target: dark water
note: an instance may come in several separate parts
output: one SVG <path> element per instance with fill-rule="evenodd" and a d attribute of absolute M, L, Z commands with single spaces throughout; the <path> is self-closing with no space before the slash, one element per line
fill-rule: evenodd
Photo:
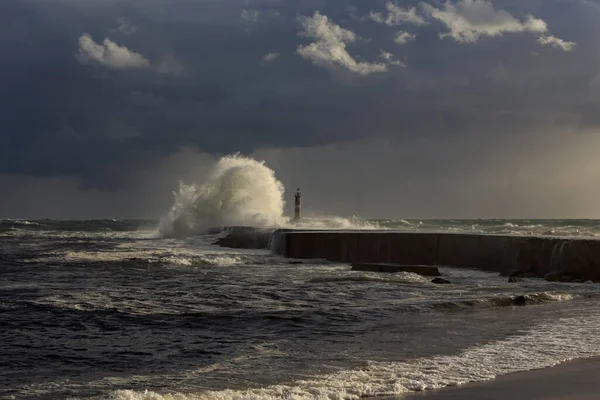
<path fill-rule="evenodd" d="M 265 250 L 236 250 L 213 247 L 214 235 L 175 239 L 156 238 L 153 221 L 3 221 L 0 225 L 0 398 L 78 398 L 161 399 L 173 394 L 183 398 L 355 398 L 366 395 L 399 395 L 409 390 L 418 390 L 492 378 L 499 374 L 549 366 L 563 360 L 600 354 L 600 304 L 597 299 L 597 284 L 563 284 L 532 280 L 512 285 L 496 275 L 477 271 L 442 268 L 453 284 L 439 287 L 414 274 L 383 275 L 350 271 L 347 265 L 325 263 L 293 265 Z M 420 229 L 468 230 L 474 227 L 548 230 L 595 233 L 598 221 L 422 221 Z M 417 229 L 420 221 L 378 221 L 386 227 Z M 513 297 L 527 294 L 529 303 L 524 307 L 513 306 Z"/>

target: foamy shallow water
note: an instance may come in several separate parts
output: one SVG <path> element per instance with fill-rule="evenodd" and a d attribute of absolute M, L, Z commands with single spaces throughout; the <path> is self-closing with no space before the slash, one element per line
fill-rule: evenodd
<path fill-rule="evenodd" d="M 550 367 L 568 360 L 600 355 L 600 320 L 596 318 L 582 317 L 558 319 L 555 324 L 541 324 L 528 331 L 494 342 L 469 348 L 456 355 L 422 358 L 404 362 L 368 362 L 362 368 L 347 370 L 281 385 L 274 385 L 259 389 L 211 391 L 188 393 L 160 393 L 149 391 L 120 390 L 110 394 L 110 398 L 126 400 L 191 399 L 356 399 L 364 397 L 401 395 L 407 392 L 429 390 L 475 382 L 490 380 L 499 375 Z"/>
<path fill-rule="evenodd" d="M 506 279 L 486 272 L 442 268 L 442 272 L 454 284 L 438 286 L 415 274 L 380 274 L 351 271 L 348 265 L 325 263 L 294 265 L 266 251 L 221 249 L 210 245 L 214 236 L 162 240 L 139 230 L 140 222 L 108 221 L 81 223 L 42 221 L 4 225 L 0 246 L 0 329 L 0 398 L 205 399 L 312 398 L 352 398 L 390 395 L 490 379 L 501 374 L 550 366 L 569 359 L 599 355 L 600 304 L 597 299 L 598 285 L 550 283 L 534 279 L 508 285 Z M 526 307 L 513 306 L 513 297 L 526 295 Z"/>

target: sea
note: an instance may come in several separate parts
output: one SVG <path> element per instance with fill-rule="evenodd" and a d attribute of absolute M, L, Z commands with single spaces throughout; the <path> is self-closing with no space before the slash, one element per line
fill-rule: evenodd
<path fill-rule="evenodd" d="M 254 399 L 357 399 L 363 397 L 401 398 L 408 393 L 489 380 L 504 374 L 549 367 L 567 360 L 600 356 L 600 286 L 592 283 L 557 283 L 535 278 L 513 283 L 495 273 L 441 266 L 441 272 L 451 285 L 433 285 L 428 278 L 410 273 L 384 274 L 351 271 L 350 265 L 317 260 L 304 260 L 294 264 L 267 249 L 249 250 L 223 248 L 212 244 L 223 234 L 217 230 L 174 237 L 160 233 L 160 220 L 92 220 L 88 221 L 0 219 L 0 399 L 117 399 L 121 400 Z M 525 235 L 596 237 L 600 235 L 600 220 L 394 220 L 352 221 L 362 229 Z M 517 296 L 525 296 L 527 304 L 518 307 L 512 300 Z"/>

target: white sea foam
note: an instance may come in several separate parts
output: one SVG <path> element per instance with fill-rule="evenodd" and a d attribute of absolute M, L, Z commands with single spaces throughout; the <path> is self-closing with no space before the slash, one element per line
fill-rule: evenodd
<path fill-rule="evenodd" d="M 540 325 L 529 331 L 516 332 L 514 336 L 498 341 L 470 348 L 460 354 L 419 359 L 406 362 L 368 362 L 363 368 L 343 371 L 286 384 L 240 391 L 232 390 L 161 394 L 149 391 L 120 390 L 112 393 L 112 398 L 120 400 L 143 400 L 276 399 L 357 399 L 367 396 L 391 396 L 413 391 L 433 389 L 492 379 L 499 375 L 549 367 L 568 360 L 600 355 L 600 321 L 596 318 L 562 318 L 552 323 Z"/>
<path fill-rule="evenodd" d="M 3 221 L 7 221 L 17 225 L 26 225 L 37 226 L 41 226 L 43 225 L 39 223 L 34 221 L 24 220 L 19 219 L 13 220 L 8 219 L 6 220 L 1 220 Z"/>
<path fill-rule="evenodd" d="M 170 211 L 160 222 L 158 231 L 163 236 L 187 236 L 205 232 L 209 228 L 239 225 L 259 227 L 289 227 L 309 229 L 381 229 L 381 225 L 358 218 L 326 217 L 304 219 L 293 224 L 284 214 L 285 203 L 284 199 L 285 187 L 275 176 L 275 172 L 260 161 L 238 155 L 230 155 L 222 158 L 215 164 L 205 183 L 188 185 L 181 183 L 179 191 L 175 193 L 175 201 Z"/>
<path fill-rule="evenodd" d="M 524 304 L 530 304 L 556 302 L 570 301 L 581 296 L 568 293 L 550 292 L 529 293 L 524 295 L 509 295 L 505 294 L 488 297 L 483 297 L 479 294 L 475 296 L 462 296 L 458 299 L 454 299 L 456 291 L 450 291 L 445 293 L 450 296 L 440 301 L 435 301 L 419 305 L 425 309 L 446 309 L 469 308 L 475 307 L 480 308 L 509 307 L 513 307 L 517 305 L 517 299 L 521 296 Z M 442 286 L 439 290 L 445 290 Z M 493 289 L 491 286 L 486 289 Z"/>
<path fill-rule="evenodd" d="M 223 158 L 216 163 L 206 181 L 200 185 L 193 184 L 189 185 L 181 184 L 179 192 L 175 193 L 175 202 L 169 214 L 160 221 L 159 231 L 164 235 L 185 235 L 199 233 L 207 228 L 234 225 L 271 226 L 278 226 L 286 224 L 283 214 L 284 204 L 284 188 L 282 183 L 275 178 L 274 171 L 267 167 L 264 163 L 238 155 L 231 155 Z"/>
<path fill-rule="evenodd" d="M 83 262 L 126 262 L 139 263 L 151 265 L 153 264 L 167 266 L 182 266 L 186 267 L 199 266 L 221 266 L 244 265 L 274 263 L 273 257 L 267 257 L 263 255 L 246 254 L 242 253 L 236 254 L 221 252 L 196 252 L 184 250 L 174 249 L 167 251 L 149 250 L 123 251 L 96 251 L 98 252 L 78 251 L 68 252 L 61 256 L 52 258 L 36 259 L 36 262 L 43 261 L 54 261 L 82 263 Z"/>
<path fill-rule="evenodd" d="M 308 218 L 295 222 L 293 225 L 288 222 L 284 227 L 290 227 L 298 229 L 322 229 L 326 230 L 331 229 L 354 230 L 386 230 L 379 223 L 361 219 L 355 216 L 350 218 L 334 217 Z"/>
<path fill-rule="evenodd" d="M 533 300 L 538 301 L 569 301 L 574 299 L 574 295 L 570 293 L 548 292 L 544 292 L 540 293 L 537 293 L 530 296 Z"/>
<path fill-rule="evenodd" d="M 159 259 L 160 264 L 175 266 L 229 266 L 243 264 L 254 264 L 256 260 L 250 257 L 246 257 L 242 255 L 210 254 L 201 255 L 192 257 L 186 257 L 170 256 Z"/>
<path fill-rule="evenodd" d="M 332 283 L 355 282 L 378 282 L 389 283 L 424 284 L 429 283 L 431 279 L 414 273 L 401 271 L 401 272 L 391 274 L 371 273 L 358 273 L 345 271 L 341 274 L 330 276 L 324 276 L 312 279 L 309 283 Z"/>

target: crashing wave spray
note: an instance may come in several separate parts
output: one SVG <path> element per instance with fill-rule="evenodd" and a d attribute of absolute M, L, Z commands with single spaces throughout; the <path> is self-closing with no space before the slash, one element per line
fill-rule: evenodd
<path fill-rule="evenodd" d="M 175 192 L 175 201 L 168 215 L 161 220 L 158 231 L 164 236 L 179 236 L 202 233 L 210 228 L 234 225 L 271 226 L 284 226 L 288 221 L 283 215 L 284 205 L 284 185 L 275 178 L 275 173 L 262 162 L 235 154 L 221 158 L 214 166 L 205 182 L 201 185 L 186 185 L 181 182 L 179 192 Z"/>

